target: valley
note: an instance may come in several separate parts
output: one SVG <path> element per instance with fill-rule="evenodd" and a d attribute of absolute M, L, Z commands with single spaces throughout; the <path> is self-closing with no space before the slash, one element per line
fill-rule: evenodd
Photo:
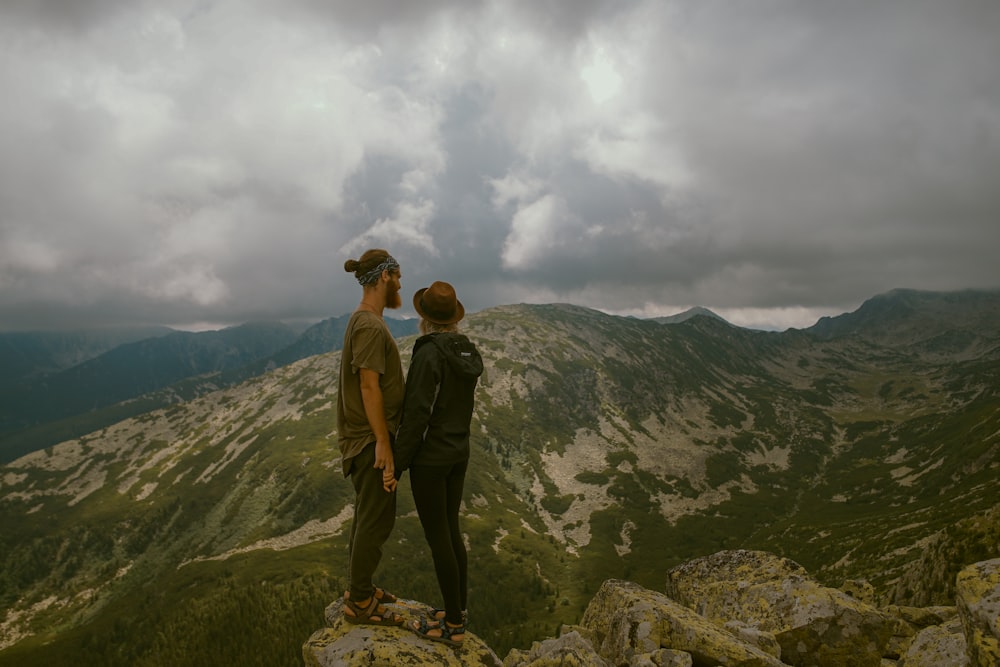
<path fill-rule="evenodd" d="M 872 298 L 860 309 L 800 331 L 752 332 L 704 315 L 676 323 L 635 320 L 564 304 L 501 306 L 470 315 L 463 324 L 487 363 L 473 421 L 473 453 L 463 517 L 470 557 L 470 612 L 474 629 L 500 656 L 574 622 L 605 579 L 621 578 L 661 591 L 666 570 L 682 562 L 724 549 L 763 549 L 795 560 L 830 586 L 855 577 L 870 580 L 884 604 L 939 604 L 953 596 L 954 575 L 964 564 L 998 556 L 1000 474 L 1000 293 L 971 291 L 941 294 L 899 290 Z M 298 649 L 342 590 L 352 489 L 340 472 L 335 427 L 337 351 L 310 355 L 233 384 L 106 425 L 62 443 L 33 452 L 0 466 L 0 664 L 199 664 L 209 655 L 220 664 L 302 664 Z M 379 584 L 409 598 L 437 602 L 433 570 L 403 477 L 397 523 L 379 571 Z M 414 336 L 399 338 L 406 365 Z"/>

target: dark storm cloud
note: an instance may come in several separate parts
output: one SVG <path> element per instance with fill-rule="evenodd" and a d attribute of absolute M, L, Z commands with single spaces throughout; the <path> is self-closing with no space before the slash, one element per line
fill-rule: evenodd
<path fill-rule="evenodd" d="M 361 296 L 342 263 L 371 247 L 388 247 L 403 263 L 405 292 L 442 278 L 455 283 L 469 310 L 518 301 L 568 301 L 620 313 L 662 315 L 700 304 L 739 323 L 804 326 L 891 288 L 949 289 L 1000 286 L 993 253 L 1000 236 L 1000 195 L 994 183 L 1000 168 L 1000 6 L 990 2 L 769 3 L 677 2 L 263 2 L 12 2 L 0 7 L 0 86 L 6 92 L 0 122 L 0 328 L 98 322 L 230 323 L 261 318 L 320 318 L 347 312 Z"/>

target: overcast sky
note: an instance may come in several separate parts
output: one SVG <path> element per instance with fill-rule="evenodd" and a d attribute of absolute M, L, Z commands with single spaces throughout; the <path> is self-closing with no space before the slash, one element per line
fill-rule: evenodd
<path fill-rule="evenodd" d="M 1000 4 L 994 0 L 805 1 L 393 0 L 177 0 L 3 0 L 0 17 L 0 330 L 146 322 L 193 328 L 263 319 L 321 319 L 352 311 L 362 291 L 342 263 L 371 247 L 386 247 L 403 265 L 404 308 L 390 315 L 413 316 L 409 295 L 436 279 L 452 282 L 469 312 L 509 303 L 568 302 L 622 315 L 661 316 L 704 305 L 738 325 L 776 328 L 811 326 L 820 316 L 852 311 L 868 298 L 897 287 L 937 290 L 1000 286 Z"/>

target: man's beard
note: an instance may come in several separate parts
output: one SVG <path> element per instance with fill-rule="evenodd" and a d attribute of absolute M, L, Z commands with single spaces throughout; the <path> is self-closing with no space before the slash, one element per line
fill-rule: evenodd
<path fill-rule="evenodd" d="M 398 289 L 390 287 L 386 293 L 385 300 L 385 308 L 392 309 L 399 309 L 402 305 L 402 300 Z"/>

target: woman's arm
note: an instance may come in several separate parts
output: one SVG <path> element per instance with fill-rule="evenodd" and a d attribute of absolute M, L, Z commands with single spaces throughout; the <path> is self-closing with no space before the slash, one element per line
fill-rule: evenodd
<path fill-rule="evenodd" d="M 424 344 L 414 354 L 408 371 L 401 424 L 394 444 L 396 479 L 410 466 L 423 443 L 441 376 L 441 365 L 434 345 Z"/>

